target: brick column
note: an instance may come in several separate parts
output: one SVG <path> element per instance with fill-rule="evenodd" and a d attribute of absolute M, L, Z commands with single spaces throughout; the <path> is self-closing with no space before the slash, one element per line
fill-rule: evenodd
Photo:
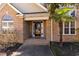
<path fill-rule="evenodd" d="M 18 17 L 17 21 L 18 19 L 17 23 L 16 27 L 17 26 L 18 39 L 18 42 L 21 43 L 25 42 L 24 41 L 24 21 L 23 16 L 16 16 Z"/>

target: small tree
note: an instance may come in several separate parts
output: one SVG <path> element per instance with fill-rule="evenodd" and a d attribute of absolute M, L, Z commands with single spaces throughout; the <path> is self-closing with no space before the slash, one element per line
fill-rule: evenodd
<path fill-rule="evenodd" d="M 62 37 L 63 31 L 62 33 L 63 29 L 63 21 L 68 21 L 68 22 L 74 18 L 72 17 L 67 14 L 71 9 L 72 8 L 67 8 L 68 5 L 72 5 L 74 4 L 70 4 L 62 3 L 63 4 L 59 3 L 52 3 L 47 5 L 50 7 L 48 7 L 49 11 L 49 19 L 52 20 L 53 20 L 59 23 L 59 28 L 60 40 L 61 45 L 62 43 L 62 39 L 63 41 Z M 65 8 L 60 8 L 60 6 L 64 7 Z"/>
<path fill-rule="evenodd" d="M 0 46 L 4 47 L 9 47 L 10 46 L 15 44 L 13 43 L 17 43 L 17 39 L 18 35 L 16 31 L 14 30 L 5 30 L 7 31 L 2 31 L 0 34 Z M 1 48 L 2 47 L 0 47 L 0 48 Z"/>
<path fill-rule="evenodd" d="M 59 28 L 60 40 L 61 45 L 62 44 L 63 38 L 62 39 L 63 29 L 63 22 L 69 22 L 73 20 L 74 18 L 73 17 L 68 15 L 68 12 L 72 9 L 70 8 L 61 8 L 63 9 L 58 9 L 56 10 L 54 16 L 53 14 L 53 19 L 57 22 L 59 23 Z"/>

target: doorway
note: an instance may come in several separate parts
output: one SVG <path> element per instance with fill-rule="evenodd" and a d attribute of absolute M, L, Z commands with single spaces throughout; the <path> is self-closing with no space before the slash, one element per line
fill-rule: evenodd
<path fill-rule="evenodd" d="M 36 38 L 40 38 L 44 37 L 44 33 L 43 28 L 44 30 L 43 21 L 33 21 L 32 26 L 32 37 Z"/>

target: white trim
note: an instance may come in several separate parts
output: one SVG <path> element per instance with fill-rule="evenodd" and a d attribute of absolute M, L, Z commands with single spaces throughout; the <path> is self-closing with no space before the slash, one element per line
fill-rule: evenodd
<path fill-rule="evenodd" d="M 63 36 L 64 34 L 64 21 L 63 23 Z"/>
<path fill-rule="evenodd" d="M 4 22 L 15 22 L 13 21 L 1 21 Z"/>
<path fill-rule="evenodd" d="M 76 31 L 75 32 L 75 34 L 71 34 L 71 29 L 70 31 L 71 25 L 70 27 L 71 23 L 69 21 L 69 34 L 65 34 L 64 31 L 64 21 L 63 23 L 63 35 L 76 35 Z M 75 22 L 75 29 L 76 29 L 76 20 Z"/>
<path fill-rule="evenodd" d="M 65 35 L 77 35 L 75 34 L 62 34 Z"/>
<path fill-rule="evenodd" d="M 11 27 L 7 26 L 8 27 L 3 26 L 2 28 L 6 28 L 6 29 L 10 28 L 14 28 L 15 27 Z"/>
<path fill-rule="evenodd" d="M 42 21 L 41 26 L 41 36 L 43 39 L 44 35 L 44 21 Z"/>
<path fill-rule="evenodd" d="M 48 20 L 49 17 L 26 17 L 24 20 L 28 21 L 33 20 Z"/>
<path fill-rule="evenodd" d="M 69 34 L 71 34 L 71 29 L 70 31 L 71 27 L 71 23 L 69 21 Z M 65 33 L 64 32 L 64 34 L 65 34 Z"/>
<path fill-rule="evenodd" d="M 9 23 L 13 23 L 15 21 L 2 21 L 2 24 L 4 23 L 8 24 L 5 26 L 2 25 L 3 30 L 4 29 L 14 28 L 15 27 L 11 27 L 10 28 Z"/>
<path fill-rule="evenodd" d="M 21 14 L 19 15 L 23 15 L 21 12 L 14 7 L 9 3 L 2 3 L 1 7 L 0 5 L 0 10 L 7 4 L 13 9 L 17 12 Z"/>
<path fill-rule="evenodd" d="M 53 34 L 52 29 L 52 23 L 53 21 L 51 19 L 51 41 L 53 41 L 53 35 L 52 32 Z"/>
<path fill-rule="evenodd" d="M 36 3 L 37 5 L 47 12 L 48 10 L 48 9 L 44 7 L 44 6 L 39 3 Z"/>
<path fill-rule="evenodd" d="M 22 13 L 9 3 L 7 3 L 8 5 L 14 9 L 14 10 L 22 15 L 24 15 Z"/>
<path fill-rule="evenodd" d="M 34 32 L 34 23 L 32 21 L 32 37 L 35 37 Z"/>
<path fill-rule="evenodd" d="M 77 15 L 77 10 L 75 6 L 74 8 L 75 14 L 75 18 Z"/>
<path fill-rule="evenodd" d="M 77 16 L 76 13 L 77 15 L 77 10 L 75 6 L 74 8 L 75 14 L 75 16 Z"/>

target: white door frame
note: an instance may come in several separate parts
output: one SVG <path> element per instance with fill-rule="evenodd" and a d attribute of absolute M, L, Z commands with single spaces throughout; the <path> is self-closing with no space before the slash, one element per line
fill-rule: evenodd
<path fill-rule="evenodd" d="M 32 37 L 35 37 L 34 32 L 34 23 L 32 21 Z"/>

